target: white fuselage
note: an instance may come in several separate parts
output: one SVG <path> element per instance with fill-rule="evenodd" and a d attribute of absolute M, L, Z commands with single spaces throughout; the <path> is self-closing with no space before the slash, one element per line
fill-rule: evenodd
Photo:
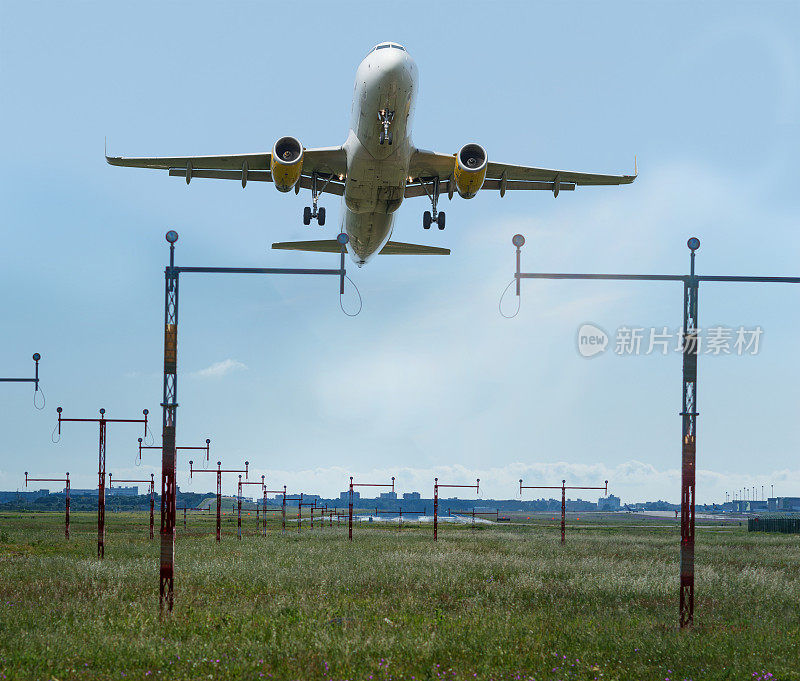
<path fill-rule="evenodd" d="M 353 100 L 350 131 L 344 145 L 347 161 L 347 173 L 344 197 L 344 213 L 342 229 L 349 237 L 349 250 L 354 260 L 361 265 L 380 250 L 391 237 L 394 213 L 403 201 L 410 158 L 414 149 L 411 140 L 411 126 L 418 80 L 416 63 L 403 48 L 387 44 L 376 47 L 360 64 L 357 71 Z M 393 111 L 394 115 L 388 130 L 392 133 L 392 144 L 379 142 L 383 127 L 379 121 L 379 111 Z"/>

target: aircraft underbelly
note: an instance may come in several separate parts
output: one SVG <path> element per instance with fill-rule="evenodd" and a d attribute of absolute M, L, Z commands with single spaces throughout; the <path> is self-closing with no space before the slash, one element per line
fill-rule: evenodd
<path fill-rule="evenodd" d="M 350 240 L 348 246 L 353 259 L 360 264 L 364 263 L 373 255 L 379 252 L 391 236 L 394 216 L 385 212 L 365 213 L 356 213 L 346 210 L 344 228 Z"/>
<path fill-rule="evenodd" d="M 356 262 L 362 264 L 373 255 L 379 252 L 391 236 L 394 213 L 403 201 L 410 157 L 413 150 L 410 137 L 410 131 L 416 81 L 416 67 L 405 52 L 376 51 L 364 60 L 357 71 L 351 130 L 344 146 L 347 158 L 347 175 L 344 194 L 345 214 L 343 227 L 350 239 L 349 249 Z M 381 143 L 383 127 L 379 119 L 380 111 L 392 111 L 393 115 L 389 129 L 392 133 L 392 145 L 386 139 Z"/>
<path fill-rule="evenodd" d="M 348 177 L 345 193 L 345 199 L 348 209 L 356 213 L 372 213 L 377 212 L 392 213 L 402 204 L 405 188 L 405 176 L 406 169 L 402 167 L 398 168 L 386 161 L 379 163 L 366 161 L 362 163 L 354 163 L 351 167 Z"/>

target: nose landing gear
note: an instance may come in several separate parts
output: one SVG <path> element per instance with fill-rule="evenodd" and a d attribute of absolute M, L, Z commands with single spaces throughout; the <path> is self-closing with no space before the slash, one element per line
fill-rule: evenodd
<path fill-rule="evenodd" d="M 389 131 L 389 127 L 393 120 L 394 115 L 394 111 L 384 109 L 378 110 L 378 121 L 382 128 L 379 134 L 379 144 L 382 145 L 386 142 L 390 145 L 392 145 L 393 139 L 392 131 Z"/>
<path fill-rule="evenodd" d="M 331 174 L 320 177 L 315 171 L 311 177 L 312 207 L 305 207 L 303 214 L 303 225 L 309 226 L 312 219 L 316 219 L 320 227 L 325 225 L 326 212 L 324 207 L 318 207 L 318 200 L 320 195 L 331 178 Z M 321 187 L 318 184 L 320 179 L 325 180 Z"/>
<path fill-rule="evenodd" d="M 423 212 L 423 229 L 430 229 L 432 223 L 436 223 L 440 230 L 445 229 L 445 221 L 446 217 L 444 211 L 439 212 L 437 209 L 439 194 L 439 178 L 436 177 L 428 179 L 419 178 L 419 181 L 431 202 L 432 206 L 432 210 Z"/>

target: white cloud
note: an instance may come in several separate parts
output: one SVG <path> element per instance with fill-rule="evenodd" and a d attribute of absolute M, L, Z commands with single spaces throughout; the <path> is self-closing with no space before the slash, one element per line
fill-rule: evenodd
<path fill-rule="evenodd" d="M 247 369 L 246 364 L 234 359 L 229 358 L 218 362 L 216 362 L 203 369 L 190 373 L 189 376 L 193 378 L 219 378 L 235 371 Z"/>

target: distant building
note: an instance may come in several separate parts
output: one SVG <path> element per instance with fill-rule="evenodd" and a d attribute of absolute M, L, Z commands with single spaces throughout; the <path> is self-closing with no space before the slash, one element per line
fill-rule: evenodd
<path fill-rule="evenodd" d="M 620 498 L 612 494 L 607 497 L 598 499 L 597 505 L 598 511 L 615 511 L 620 510 L 621 506 L 621 502 Z"/>
<path fill-rule="evenodd" d="M 800 497 L 777 497 L 777 511 L 800 511 Z"/>
<path fill-rule="evenodd" d="M 350 497 L 349 496 L 349 491 L 345 491 L 340 493 L 339 501 L 343 501 L 348 502 Z M 354 491 L 353 494 L 353 500 L 360 500 L 360 492 Z"/>
<path fill-rule="evenodd" d="M 139 496 L 139 490 L 138 486 L 121 487 L 117 486 L 112 488 L 107 488 L 106 493 L 110 496 Z M 146 490 L 143 494 L 149 494 L 149 485 L 147 485 Z"/>
<path fill-rule="evenodd" d="M 106 487 L 105 492 L 107 496 L 139 496 L 139 490 L 138 486 L 131 486 L 125 487 L 115 486 L 113 487 Z M 71 496 L 98 496 L 98 488 L 71 488 L 70 492 Z M 149 494 L 149 485 L 144 493 Z"/>
<path fill-rule="evenodd" d="M 41 497 L 45 497 L 49 495 L 49 490 L 45 489 L 34 491 L 26 491 L 22 492 L 16 491 L 4 491 L 0 492 L 0 503 L 12 502 L 25 500 L 26 501 L 30 501 Z"/>
<path fill-rule="evenodd" d="M 407 492 L 409 493 L 404 493 L 402 497 L 404 501 L 418 501 L 422 498 L 419 492 Z"/>
<path fill-rule="evenodd" d="M 379 498 L 382 500 L 397 500 L 398 496 L 396 492 L 392 491 L 393 492 L 384 492 L 380 493 Z"/>

